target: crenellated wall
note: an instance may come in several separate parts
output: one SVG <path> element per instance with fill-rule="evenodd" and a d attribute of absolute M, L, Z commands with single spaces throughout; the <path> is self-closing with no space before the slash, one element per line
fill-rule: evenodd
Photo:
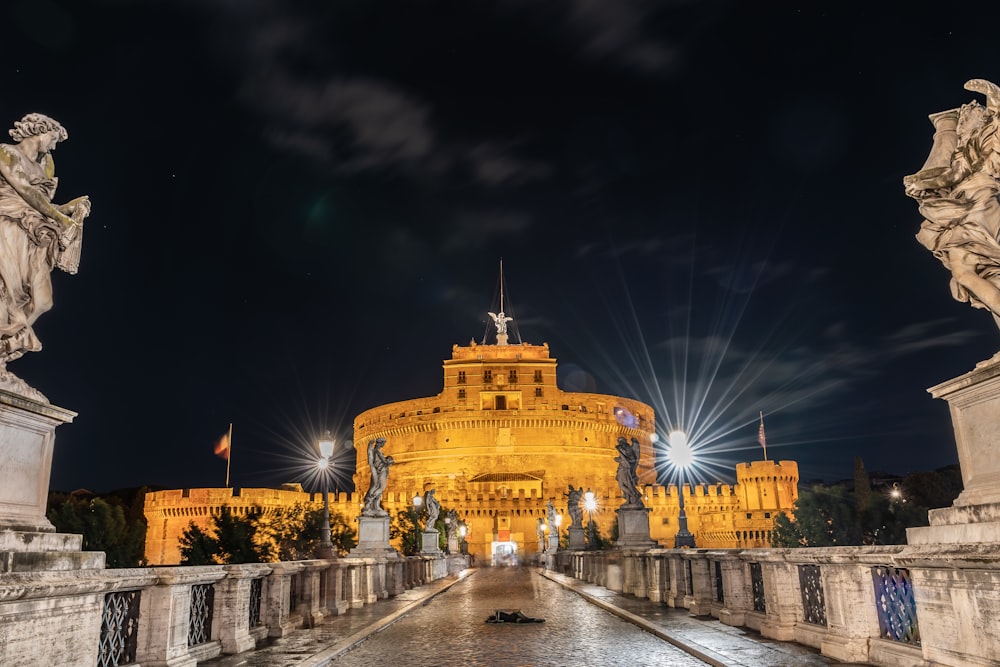
<path fill-rule="evenodd" d="M 467 541 L 470 553 L 487 560 L 500 524 L 510 540 L 522 545 L 521 557 L 528 557 L 537 550 L 536 520 L 546 517 L 549 500 L 563 518 L 562 533 L 569 527 L 569 515 L 565 490 L 551 489 L 541 479 L 517 481 L 500 478 L 489 481 L 437 486 L 436 496 L 444 509 L 454 509 L 467 527 Z M 178 540 L 191 523 L 208 530 L 211 518 L 227 506 L 239 515 L 254 507 L 267 511 L 302 504 L 321 507 L 322 495 L 284 489 L 202 489 L 156 491 L 146 495 L 145 512 L 147 522 L 146 561 L 151 565 L 179 564 Z M 772 524 L 778 512 L 791 506 L 752 510 L 743 505 L 744 497 L 775 498 L 782 502 L 784 495 L 773 490 L 767 477 L 743 476 L 743 483 L 733 486 L 722 484 L 684 486 L 684 499 L 689 528 L 701 548 L 749 548 L 769 546 Z M 647 485 L 641 489 L 650 520 L 650 537 L 665 546 L 670 546 L 678 529 L 679 502 L 677 486 Z M 602 535 L 609 537 L 613 532 L 617 509 L 623 501 L 616 487 L 596 495 L 597 509 L 592 516 Z M 408 488 L 398 485 L 383 496 L 382 506 L 393 516 L 412 507 L 414 495 L 423 495 L 424 486 L 411 484 Z M 342 493 L 330 496 L 330 509 L 357 523 L 364 494 Z M 781 483 L 794 490 L 797 479 L 797 465 L 792 461 L 742 463 L 738 468 L 780 471 L 785 478 Z M 584 523 L 590 519 L 584 510 Z"/>

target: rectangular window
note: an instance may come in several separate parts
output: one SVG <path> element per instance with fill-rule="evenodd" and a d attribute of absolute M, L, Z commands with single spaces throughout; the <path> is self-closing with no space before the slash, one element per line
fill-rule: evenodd
<path fill-rule="evenodd" d="M 770 519 L 771 517 L 771 513 L 769 512 L 765 512 L 764 514 L 764 518 L 766 519 Z"/>
<path fill-rule="evenodd" d="M 507 408 L 506 400 L 506 396 L 502 395 L 495 396 L 495 404 L 497 410 L 506 410 Z"/>
<path fill-rule="evenodd" d="M 484 370 L 483 375 L 483 379 L 484 383 L 491 383 L 492 381 L 492 370 Z"/>
<path fill-rule="evenodd" d="M 517 371 L 516 369 L 514 370 L 510 370 L 509 373 L 509 382 L 513 384 L 513 383 L 517 383 Z"/>
<path fill-rule="evenodd" d="M 541 387 L 536 387 L 535 390 L 535 397 L 542 397 L 543 395 L 543 391 Z"/>
<path fill-rule="evenodd" d="M 458 383 L 461 384 L 465 384 L 466 382 L 466 372 L 464 371 L 459 371 L 458 374 Z"/>
<path fill-rule="evenodd" d="M 458 398 L 461 399 L 465 399 L 466 397 L 466 391 L 463 387 L 463 389 L 459 389 L 458 394 Z"/>
<path fill-rule="evenodd" d="M 542 371 L 540 370 L 535 370 L 534 373 L 534 382 L 538 383 L 542 382 Z"/>
<path fill-rule="evenodd" d="M 747 519 L 752 519 L 753 516 L 752 513 L 747 513 L 746 516 Z"/>

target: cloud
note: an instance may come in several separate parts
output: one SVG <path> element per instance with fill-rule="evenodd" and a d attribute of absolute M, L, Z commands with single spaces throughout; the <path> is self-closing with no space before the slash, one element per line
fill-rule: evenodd
<path fill-rule="evenodd" d="M 463 211 L 458 214 L 442 249 L 446 252 L 461 252 L 478 249 L 493 243 L 498 238 L 522 235 L 533 224 L 533 215 L 522 212 L 474 211 Z"/>
<path fill-rule="evenodd" d="M 301 151 L 315 157 L 332 157 L 343 171 L 358 171 L 401 164 L 423 164 L 429 158 L 435 146 L 435 133 L 430 124 L 430 110 L 425 104 L 405 92 L 385 82 L 368 79 L 333 79 L 318 85 L 297 80 L 290 75 L 273 72 L 246 82 L 242 97 L 258 106 L 275 124 L 268 136 L 282 147 Z"/>
<path fill-rule="evenodd" d="M 476 180 L 488 186 L 496 186 L 546 180 L 553 172 L 552 167 L 540 161 L 527 160 L 517 156 L 517 150 L 513 145 L 501 146 L 491 143 L 480 143 L 467 151 L 465 157 Z"/>
<path fill-rule="evenodd" d="M 643 28 L 643 24 L 650 20 L 659 3 L 643 0 L 570 0 L 567 4 L 567 25 L 581 40 L 582 52 L 592 58 L 611 58 L 621 63 L 646 72 L 660 72 L 675 63 L 677 56 L 673 48 L 649 36 Z"/>

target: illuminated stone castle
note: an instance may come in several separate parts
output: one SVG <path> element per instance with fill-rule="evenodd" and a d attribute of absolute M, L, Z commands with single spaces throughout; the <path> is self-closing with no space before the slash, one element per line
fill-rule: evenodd
<path fill-rule="evenodd" d="M 538 550 L 537 519 L 546 517 L 546 505 L 551 500 L 564 521 L 562 532 L 569 527 L 566 495 L 569 485 L 594 492 L 598 505 L 591 518 L 584 510 L 585 525 L 592 517 L 605 540 L 613 534 L 615 511 L 623 502 L 615 477 L 615 445 L 620 437 L 639 440 L 641 451 L 638 473 L 650 519 L 651 538 L 670 548 L 678 527 L 677 487 L 655 485 L 655 454 L 650 435 L 656 432 L 653 408 L 639 401 L 610 395 L 561 391 L 556 385 L 556 359 L 550 357 L 548 345 L 508 344 L 505 315 L 492 315 L 497 325 L 497 344 L 454 345 L 451 359 L 445 359 L 443 391 L 435 396 L 385 404 L 359 414 L 353 423 L 357 455 L 354 493 L 331 498 L 331 509 L 355 520 L 370 479 L 366 443 L 381 437 L 386 439 L 384 453 L 394 458 L 382 504 L 391 516 L 412 507 L 414 497 L 432 489 L 445 511 L 454 509 L 467 528 L 468 550 L 481 561 L 507 555 L 530 556 Z M 736 486 L 721 484 L 686 486 L 684 498 L 689 528 L 701 548 L 744 548 L 769 546 L 773 520 L 782 509 L 789 512 L 797 496 L 798 470 L 795 461 L 757 461 L 736 465 Z M 177 540 L 190 521 L 204 528 L 222 505 L 317 502 L 320 498 L 302 492 L 244 489 L 235 497 L 230 489 L 190 489 L 147 494 L 145 514 L 149 525 L 146 552 L 150 565 L 178 562 Z"/>

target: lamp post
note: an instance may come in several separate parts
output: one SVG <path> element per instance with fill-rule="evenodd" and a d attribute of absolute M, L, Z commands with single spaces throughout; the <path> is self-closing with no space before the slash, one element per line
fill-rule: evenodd
<path fill-rule="evenodd" d="M 319 547 L 319 556 L 326 558 L 334 558 L 335 552 L 331 538 L 329 503 L 328 493 L 329 489 L 329 477 L 328 470 L 330 466 L 330 461 L 335 445 L 335 440 L 331 438 L 328 430 L 326 437 L 320 439 L 318 444 L 321 456 L 317 462 L 317 466 L 323 479 L 323 522 L 321 528 L 321 543 Z"/>
<path fill-rule="evenodd" d="M 420 508 L 422 504 L 422 496 L 416 492 L 412 500 L 414 533 L 413 544 L 413 555 L 420 552 L 422 544 L 421 543 L 421 529 L 419 525 L 419 520 Z"/>
<path fill-rule="evenodd" d="M 674 548 L 695 547 L 695 540 L 693 535 L 689 532 L 684 504 L 683 490 L 684 484 L 684 470 L 693 460 L 692 452 L 688 443 L 687 434 L 683 431 L 672 431 L 669 436 L 670 450 L 669 455 L 672 462 L 678 469 L 680 481 L 678 489 L 679 504 L 678 531 L 675 537 Z"/>
<path fill-rule="evenodd" d="M 597 506 L 595 495 L 589 488 L 584 495 L 584 506 L 588 514 L 590 537 L 587 549 L 594 549 L 596 534 L 595 526 L 593 518 L 593 514 Z"/>

